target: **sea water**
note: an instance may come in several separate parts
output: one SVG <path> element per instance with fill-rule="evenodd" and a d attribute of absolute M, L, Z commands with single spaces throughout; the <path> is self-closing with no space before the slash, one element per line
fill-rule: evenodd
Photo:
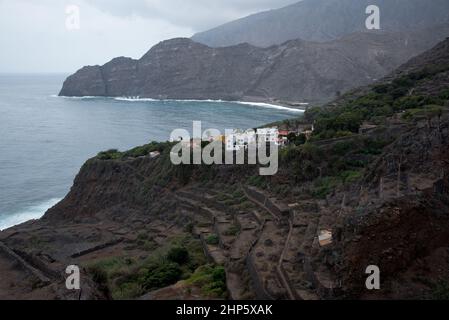
<path fill-rule="evenodd" d="M 221 130 L 235 128 L 253 128 L 267 123 L 299 116 L 298 110 L 265 104 L 215 101 L 159 101 L 150 99 L 122 98 L 98 98 L 94 97 L 74 98 L 57 97 L 66 75 L 12 75 L 0 74 L 0 230 L 41 216 L 67 194 L 79 169 L 86 160 L 101 151 L 112 149 L 126 150 L 153 141 L 167 141 L 172 130 L 179 128 L 191 129 L 193 120 L 202 121 L 204 129 L 215 128 Z"/>

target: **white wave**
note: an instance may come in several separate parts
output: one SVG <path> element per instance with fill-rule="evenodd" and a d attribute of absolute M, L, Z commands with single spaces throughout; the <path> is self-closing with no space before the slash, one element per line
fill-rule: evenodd
<path fill-rule="evenodd" d="M 232 101 L 227 101 L 219 99 L 220 100 L 206 99 L 168 99 L 165 101 L 183 102 L 206 102 L 219 103 L 223 103 L 230 102 Z"/>
<path fill-rule="evenodd" d="M 203 103 L 207 102 L 212 103 L 232 103 L 244 105 L 284 110 L 289 112 L 293 112 L 304 113 L 304 110 L 296 108 L 288 107 L 282 105 L 259 102 L 233 101 L 220 100 L 206 99 L 164 99 L 142 98 L 138 97 L 140 96 L 130 97 L 114 97 L 94 96 L 90 96 L 72 97 L 64 96 L 52 95 L 52 97 L 68 99 L 75 99 L 79 100 L 88 99 L 112 99 L 117 101 L 134 102 L 162 102 L 166 101 L 177 102 L 194 102 Z M 307 103 L 299 103 L 300 106 L 305 106 L 310 105 Z"/>
<path fill-rule="evenodd" d="M 156 101 L 160 101 L 162 100 L 158 100 L 150 98 L 131 97 L 130 97 L 116 97 L 112 99 L 119 101 L 136 102 L 144 102 L 148 101 L 149 102 Z"/>
<path fill-rule="evenodd" d="M 70 99 L 77 100 L 94 99 L 102 99 L 107 98 L 109 97 L 95 96 L 67 96 L 51 95 L 51 97 L 55 98 Z"/>
<path fill-rule="evenodd" d="M 55 198 L 49 200 L 48 200 L 36 205 L 32 206 L 26 208 L 20 212 L 7 216 L 0 221 L 0 231 L 31 220 L 40 219 L 44 215 L 47 210 L 51 208 L 63 199 Z"/>
<path fill-rule="evenodd" d="M 232 101 L 235 103 L 239 104 L 255 106 L 260 107 L 276 109 L 289 111 L 290 112 L 297 112 L 304 113 L 304 110 L 300 109 L 287 107 L 279 105 L 266 103 L 256 102 L 250 102 L 236 101 Z M 307 105 L 309 105 L 305 103 L 304 104 L 300 104 L 305 106 Z"/>
<path fill-rule="evenodd" d="M 268 108 L 283 110 L 291 112 L 295 112 L 304 113 L 304 110 L 296 108 L 292 108 L 280 105 L 258 102 L 233 101 L 218 100 L 208 99 L 154 99 L 149 98 L 129 97 L 118 97 L 113 99 L 120 101 L 135 102 L 141 102 L 150 101 L 148 102 L 158 101 L 187 102 L 196 102 L 203 103 L 207 102 L 212 103 L 232 103 L 252 106 Z M 308 106 L 308 103 L 301 103 L 300 105 L 304 106 Z"/>
<path fill-rule="evenodd" d="M 100 99 L 112 99 L 112 97 L 96 96 L 60 96 L 56 94 L 53 94 L 49 97 L 55 98 L 73 100 L 83 100 Z"/>
<path fill-rule="evenodd" d="M 174 102 L 212 102 L 217 103 L 226 102 L 228 101 L 219 100 L 205 99 L 201 100 L 197 99 L 156 99 L 150 98 L 130 97 L 113 97 L 113 99 L 118 101 L 137 102 L 165 102 L 163 101 Z"/>

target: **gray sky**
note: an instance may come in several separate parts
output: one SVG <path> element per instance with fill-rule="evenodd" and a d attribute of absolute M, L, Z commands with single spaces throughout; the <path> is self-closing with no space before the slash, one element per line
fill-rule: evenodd
<path fill-rule="evenodd" d="M 103 64 L 116 56 L 124 56 L 139 58 L 155 44 L 160 41 L 175 37 L 191 37 L 195 32 L 203 31 L 229 21 L 257 12 L 282 7 L 300 0 L 0 0 L 0 72 L 73 72 L 85 65 Z M 79 7 L 80 29 L 68 30 L 66 26 L 67 15 L 66 10 L 71 4 Z"/>

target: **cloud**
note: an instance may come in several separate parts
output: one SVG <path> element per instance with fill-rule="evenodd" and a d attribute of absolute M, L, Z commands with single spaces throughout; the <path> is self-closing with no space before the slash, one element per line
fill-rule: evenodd
<path fill-rule="evenodd" d="M 296 1 L 293 0 L 120 0 L 0 0 L 0 72 L 73 72 L 85 65 L 103 64 L 116 56 L 125 56 L 139 58 L 154 45 L 160 41 L 176 37 L 190 37 L 196 32 L 205 30 L 237 18 L 259 11 L 282 6 Z M 77 5 L 80 10 L 80 30 L 68 31 L 65 22 L 67 18 L 66 9 L 67 5 Z"/>
<path fill-rule="evenodd" d="M 135 15 L 147 18 L 158 18 L 163 19 L 175 25 L 192 28 L 196 32 L 205 30 L 219 25 L 248 15 L 254 13 L 270 9 L 278 8 L 298 1 L 300 0 L 130 0 L 126 1 L 116 0 L 90 0 L 90 3 L 105 11 L 118 16 L 130 16 Z"/>
<path fill-rule="evenodd" d="M 182 28 L 160 19 L 148 19 L 138 16 L 120 17 L 109 14 L 83 1 L 64 1 L 42 0 L 38 1 L 18 0 L 0 0 L 0 72 L 73 72 L 85 65 L 103 64 L 117 56 L 128 56 L 139 59 L 151 46 L 162 40 L 180 36 L 192 36 L 193 30 L 189 28 Z M 73 3 L 79 6 L 80 12 L 80 29 L 72 31 L 66 29 L 66 6 Z"/>

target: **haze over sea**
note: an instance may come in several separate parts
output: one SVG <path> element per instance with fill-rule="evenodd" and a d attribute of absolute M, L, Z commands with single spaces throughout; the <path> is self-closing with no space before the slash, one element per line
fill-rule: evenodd
<path fill-rule="evenodd" d="M 199 120 L 203 122 L 203 129 L 215 128 L 223 131 L 227 128 L 251 128 L 275 121 L 298 116 L 298 112 L 290 109 L 281 109 L 264 105 L 252 105 L 228 102 L 198 101 L 138 101 L 130 99 L 92 98 L 62 98 L 56 96 L 61 87 L 66 75 L 12 75 L 0 74 L 0 230 L 42 216 L 46 210 L 55 204 L 67 194 L 77 173 L 84 162 L 101 151 L 112 149 L 124 150 L 153 141 L 167 141 L 172 130 L 182 127 L 192 132 L 192 121 Z"/>

